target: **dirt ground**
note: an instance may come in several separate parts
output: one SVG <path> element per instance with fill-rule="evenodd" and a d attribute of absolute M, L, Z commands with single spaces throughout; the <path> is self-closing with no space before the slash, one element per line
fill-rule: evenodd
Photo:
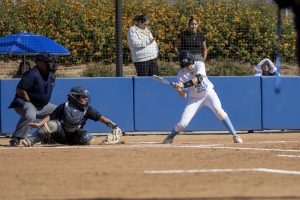
<path fill-rule="evenodd" d="M 219 200 L 228 199 L 232 200 L 243 199 L 300 199 L 300 133 L 254 133 L 250 134 L 241 134 L 245 144 L 234 144 L 230 135 L 225 134 L 195 135 L 179 135 L 173 144 L 168 145 L 160 144 L 165 135 L 125 135 L 122 139 L 126 144 L 110 145 L 99 145 L 105 136 L 96 136 L 96 145 L 86 146 L 38 145 L 29 148 L 23 147 L 8 147 L 9 138 L 0 137 L 0 199 L 124 199 L 146 200 L 155 199 L 200 199 Z"/>

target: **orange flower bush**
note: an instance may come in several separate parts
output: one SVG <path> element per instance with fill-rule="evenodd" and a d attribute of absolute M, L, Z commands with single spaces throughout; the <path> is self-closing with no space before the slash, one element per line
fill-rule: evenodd
<path fill-rule="evenodd" d="M 187 27 L 188 21 L 191 15 L 199 20 L 200 28 L 205 34 L 209 50 L 209 58 L 222 58 L 255 63 L 267 56 L 274 57 L 276 49 L 276 6 L 261 0 L 251 0 L 247 1 L 239 0 L 204 0 L 200 1 L 188 0 L 184 1 L 178 0 L 174 1 L 164 0 L 122 0 L 122 30 L 124 63 L 132 62 L 126 38 L 127 31 L 132 24 L 134 16 L 141 14 L 147 14 L 150 20 L 150 27 L 160 46 L 160 58 L 166 61 L 171 61 L 175 59 L 175 55 L 173 51 L 173 45 L 180 32 Z M 40 34 L 48 37 L 62 44 L 72 52 L 71 56 L 65 58 L 66 63 L 75 64 L 102 61 L 108 63 L 114 63 L 116 46 L 115 41 L 115 1 L 111 0 L 63 0 L 30 0 L 18 1 L 15 6 L 11 0 L 0 0 L 0 37 L 13 33 L 24 31 Z M 295 46 L 296 34 L 294 28 L 292 16 L 283 16 L 283 24 L 281 53 L 285 62 L 295 62 Z"/>

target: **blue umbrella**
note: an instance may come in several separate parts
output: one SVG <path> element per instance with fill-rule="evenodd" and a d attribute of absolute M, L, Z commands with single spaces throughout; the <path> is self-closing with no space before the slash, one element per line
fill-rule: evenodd
<path fill-rule="evenodd" d="M 46 37 L 36 34 L 29 33 L 25 32 L 10 35 L 0 38 L 0 54 L 21 55 L 37 55 L 35 54 L 46 52 L 50 54 L 57 55 L 70 55 L 70 51 L 58 43 Z"/>

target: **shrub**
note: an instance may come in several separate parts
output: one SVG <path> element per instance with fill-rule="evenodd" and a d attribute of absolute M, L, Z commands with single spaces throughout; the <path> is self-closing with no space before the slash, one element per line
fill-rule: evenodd
<path fill-rule="evenodd" d="M 100 65 L 95 63 L 93 64 L 89 64 L 89 66 L 82 72 L 82 76 L 87 77 L 114 77 L 116 72 L 115 66 L 111 65 Z"/>
<path fill-rule="evenodd" d="M 253 66 L 249 64 L 238 62 L 231 60 L 213 60 L 207 63 L 206 62 L 207 74 L 209 76 L 246 76 L 250 75 L 250 76 L 254 75 L 253 68 Z"/>
<path fill-rule="evenodd" d="M 264 0 L 253 0 L 249 1 L 235 0 L 203 0 L 199 1 L 191 0 L 176 0 L 172 1 L 166 0 L 123 0 L 122 21 L 123 25 L 122 32 L 124 56 L 124 63 L 130 63 L 131 59 L 126 38 L 127 31 L 132 24 L 133 17 L 144 12 L 150 19 L 150 27 L 160 46 L 160 59 L 172 62 L 176 57 L 173 51 L 173 44 L 181 30 L 186 28 L 188 20 L 191 15 L 198 19 L 201 29 L 205 34 L 209 50 L 209 59 L 227 59 L 248 62 L 255 64 L 266 56 L 274 57 L 276 49 L 276 6 Z M 109 0 L 79 0 L 75 1 L 69 0 L 31 0 L 21 1 L 1 0 L 0 5 L 0 36 L 26 31 L 46 36 L 58 42 L 70 50 L 73 55 L 63 58 L 64 64 L 82 64 L 101 61 L 110 64 L 115 62 L 115 1 Z M 292 16 L 283 15 L 282 45 L 281 52 L 283 62 L 291 63 L 296 61 L 295 52 L 296 33 L 294 27 Z M 15 6 L 12 2 L 17 2 Z"/>
<path fill-rule="evenodd" d="M 159 74 L 162 76 L 176 76 L 180 68 L 178 64 L 179 63 L 167 62 L 160 61 L 159 64 Z"/>

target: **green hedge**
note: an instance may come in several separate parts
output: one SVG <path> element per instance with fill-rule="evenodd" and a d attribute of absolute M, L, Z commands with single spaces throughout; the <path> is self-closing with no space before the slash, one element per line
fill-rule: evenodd
<path fill-rule="evenodd" d="M 165 0 L 123 0 L 123 41 L 124 63 L 132 62 L 126 38 L 126 32 L 132 24 L 132 20 L 135 15 L 144 13 L 149 16 L 153 33 L 159 42 L 160 50 L 160 58 L 166 61 L 171 61 L 176 59 L 172 49 L 175 40 L 182 29 L 186 28 L 188 20 L 191 15 L 199 19 L 201 30 L 205 33 L 209 48 L 209 58 L 227 59 L 255 63 L 267 56 L 274 57 L 276 49 L 276 6 L 263 0 L 253 0 L 249 1 L 237 0 L 198 0 L 173 1 Z M 72 56 L 66 57 L 64 62 L 71 64 L 76 64 L 102 61 L 106 63 L 113 63 L 115 58 L 115 1 L 111 0 L 32 0 L 20 1 L 15 5 L 9 0 L 1 0 L 0 5 L 0 37 L 13 33 L 24 31 L 40 34 L 51 38 L 62 44 L 72 52 Z M 284 62 L 295 62 L 295 43 L 296 37 L 292 17 L 283 15 L 283 23 L 282 46 L 281 51 Z"/>

